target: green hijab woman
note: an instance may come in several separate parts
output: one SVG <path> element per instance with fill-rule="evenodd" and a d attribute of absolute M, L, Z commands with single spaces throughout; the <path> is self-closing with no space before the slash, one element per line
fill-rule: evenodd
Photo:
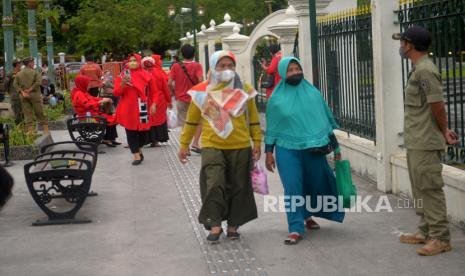
<path fill-rule="evenodd" d="M 304 79 L 299 59 L 292 57 L 284 57 L 278 65 L 278 71 L 282 79 L 271 96 L 266 110 L 266 132 L 265 137 L 266 151 L 266 168 L 273 173 L 276 165 L 284 188 L 285 200 L 290 207 L 287 215 L 289 235 L 285 241 L 286 244 L 296 244 L 303 236 L 305 229 L 320 229 L 319 225 L 311 217 L 319 217 L 339 222 L 344 220 L 344 210 L 328 211 L 318 207 L 330 197 L 337 200 L 337 192 L 335 176 L 326 159 L 326 153 L 334 150 L 336 160 L 341 158 L 338 144 L 333 132 L 338 126 L 320 91 Z M 300 199 L 305 196 L 306 205 L 302 206 L 291 206 Z M 276 148 L 276 164 L 273 152 Z"/>

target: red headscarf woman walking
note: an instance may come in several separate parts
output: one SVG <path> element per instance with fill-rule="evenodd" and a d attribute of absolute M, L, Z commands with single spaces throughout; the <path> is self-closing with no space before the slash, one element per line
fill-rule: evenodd
<path fill-rule="evenodd" d="M 116 111 L 116 118 L 118 123 L 125 127 L 127 136 L 127 140 L 130 149 L 134 156 L 133 165 L 140 165 L 144 158 L 141 148 L 145 145 L 150 143 L 149 131 L 151 126 L 149 119 L 149 115 L 155 114 L 158 101 L 158 93 L 156 85 L 152 78 L 151 74 L 142 69 L 141 64 L 141 56 L 137 54 L 131 54 L 128 58 L 127 68 L 122 73 L 120 77 L 116 78 L 115 83 L 114 95 L 121 98 Z"/>
<path fill-rule="evenodd" d="M 167 76 L 162 73 L 162 68 L 157 66 L 156 60 L 152 57 L 144 57 L 142 61 L 143 66 L 148 72 L 152 74 L 153 79 L 156 84 L 158 92 L 160 93 L 158 98 L 159 100 L 157 107 L 156 113 L 152 116 L 150 116 L 150 120 L 152 124 L 150 132 L 151 140 L 152 141 L 151 146 L 154 147 L 159 146 L 159 142 L 167 142 L 169 138 L 167 123 L 167 116 L 166 114 L 167 108 L 172 108 L 171 98 L 170 91 L 168 85 L 168 81 Z"/>

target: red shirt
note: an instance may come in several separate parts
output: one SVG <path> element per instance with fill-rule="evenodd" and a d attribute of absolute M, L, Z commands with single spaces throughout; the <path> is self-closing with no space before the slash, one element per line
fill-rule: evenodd
<path fill-rule="evenodd" d="M 83 75 L 87 76 L 91 78 L 91 80 L 89 84 L 88 89 L 96 87 L 100 87 L 102 86 L 102 82 L 101 77 L 103 76 L 103 72 L 99 65 L 95 63 L 89 62 L 82 66 L 80 70 L 80 74 Z"/>
<path fill-rule="evenodd" d="M 269 98 L 277 85 L 280 82 L 281 78 L 278 72 L 278 65 L 282 57 L 282 56 L 281 52 L 279 52 L 274 55 L 268 68 L 266 71 L 266 73 L 270 75 L 273 74 L 274 74 L 274 82 L 273 87 L 266 89 L 266 93 L 268 99 Z"/>
<path fill-rule="evenodd" d="M 191 102 L 191 97 L 187 93 L 194 85 L 199 83 L 203 77 L 203 72 L 201 64 L 191 61 L 186 61 L 183 63 L 186 69 L 186 70 L 194 84 L 192 83 L 186 75 L 183 69 L 179 63 L 174 63 L 171 69 L 170 74 L 170 79 L 174 80 L 175 84 L 175 97 L 177 101 L 187 102 Z"/>

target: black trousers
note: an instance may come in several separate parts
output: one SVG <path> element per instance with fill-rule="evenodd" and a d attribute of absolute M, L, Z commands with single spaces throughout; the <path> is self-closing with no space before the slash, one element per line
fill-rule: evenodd
<path fill-rule="evenodd" d="M 126 129 L 126 131 L 127 141 L 132 154 L 138 153 L 140 148 L 150 143 L 150 140 L 149 131 L 138 131 L 130 130 Z"/>
<path fill-rule="evenodd" d="M 114 141 L 118 136 L 116 127 L 118 126 L 116 125 L 110 125 L 112 126 L 107 125 L 106 127 L 106 131 L 105 135 L 103 139 L 104 140 Z"/>

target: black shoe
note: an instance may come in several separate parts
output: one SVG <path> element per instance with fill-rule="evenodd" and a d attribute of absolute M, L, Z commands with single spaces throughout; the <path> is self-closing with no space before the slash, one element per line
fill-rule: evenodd
<path fill-rule="evenodd" d="M 108 147 L 116 147 L 116 145 L 115 145 L 111 142 L 104 142 L 102 141 L 101 143 L 106 145 Z"/>
<path fill-rule="evenodd" d="M 132 164 L 133 166 L 137 166 L 141 164 L 142 163 L 142 159 L 138 159 L 140 160 L 133 160 Z"/>
<path fill-rule="evenodd" d="M 140 152 L 141 162 L 144 161 L 144 155 L 141 153 Z"/>
<path fill-rule="evenodd" d="M 223 232 L 222 228 L 221 231 L 219 233 L 215 234 L 211 233 L 207 236 L 206 240 L 212 244 L 218 243 Z"/>
<path fill-rule="evenodd" d="M 231 240 L 238 240 L 240 238 L 240 234 L 237 232 L 229 232 L 228 230 L 227 234 L 227 238 L 229 238 Z"/>
<path fill-rule="evenodd" d="M 115 145 L 121 145 L 122 143 L 116 141 L 112 141 L 112 144 Z"/>

